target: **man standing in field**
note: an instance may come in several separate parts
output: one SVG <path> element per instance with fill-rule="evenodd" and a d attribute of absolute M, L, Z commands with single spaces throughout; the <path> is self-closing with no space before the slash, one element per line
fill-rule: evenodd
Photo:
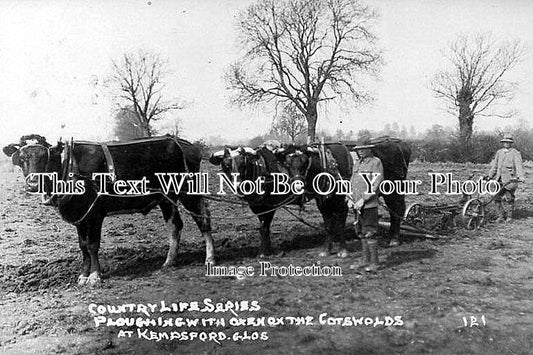
<path fill-rule="evenodd" d="M 379 264 L 377 235 L 378 225 L 378 189 L 379 185 L 383 180 L 383 166 L 381 160 L 373 155 L 372 150 L 370 150 L 376 146 L 364 143 L 364 145 L 355 147 L 358 157 L 355 161 L 351 184 L 354 192 L 352 198 L 348 200 L 349 207 L 354 209 L 356 215 L 357 221 L 356 231 L 361 239 L 362 245 L 362 260 L 361 264 L 352 265 L 351 268 L 356 268 L 365 267 L 366 272 L 374 272 L 378 270 L 378 262 Z"/>
<path fill-rule="evenodd" d="M 524 175 L 521 154 L 517 149 L 511 147 L 514 142 L 512 135 L 507 132 L 501 141 L 503 148 L 498 150 L 491 164 L 491 169 L 487 178 L 498 181 L 500 185 L 500 190 L 496 195 L 494 200 L 496 204 L 498 215 L 497 222 L 505 221 L 511 221 L 513 217 L 515 202 L 515 192 L 518 186 L 518 183 L 523 181 Z M 506 202 L 507 208 L 504 207 L 502 200 Z"/>

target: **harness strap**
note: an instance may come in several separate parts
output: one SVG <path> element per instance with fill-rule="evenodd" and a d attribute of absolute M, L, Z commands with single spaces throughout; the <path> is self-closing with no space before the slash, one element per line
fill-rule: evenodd
<path fill-rule="evenodd" d="M 70 143 L 67 141 L 65 145 L 66 146 L 65 153 L 65 158 L 62 165 L 62 174 L 61 179 L 65 182 L 68 178 L 68 174 L 72 172 L 71 168 L 72 166 L 72 156 L 73 144 L 72 139 Z"/>
<path fill-rule="evenodd" d="M 168 138 L 170 138 L 177 144 L 180 149 L 182 154 L 183 164 L 184 168 L 186 173 L 190 172 L 186 159 L 185 154 L 185 152 L 182 146 L 183 145 L 179 143 L 179 138 L 175 136 L 170 136 L 169 134 Z"/>
<path fill-rule="evenodd" d="M 321 165 L 321 167 L 323 171 L 327 171 L 327 159 L 325 150 L 325 146 L 322 142 L 319 146 L 319 154 Z"/>
<path fill-rule="evenodd" d="M 111 181 L 115 182 L 116 177 L 114 163 L 110 152 L 107 144 L 106 143 L 102 143 L 100 144 L 101 146 L 107 163 L 108 171 L 111 175 Z"/>
<path fill-rule="evenodd" d="M 313 157 L 312 156 L 308 156 L 308 164 L 305 171 L 304 179 L 306 182 L 308 174 L 310 169 L 312 165 L 312 161 Z"/>

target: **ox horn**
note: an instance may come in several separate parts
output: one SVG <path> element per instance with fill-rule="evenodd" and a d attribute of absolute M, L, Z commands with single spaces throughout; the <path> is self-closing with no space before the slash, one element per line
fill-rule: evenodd
<path fill-rule="evenodd" d="M 257 154 L 256 150 L 252 149 L 254 148 L 246 147 L 241 148 L 245 151 L 243 152 L 249 153 L 255 155 Z"/>
<path fill-rule="evenodd" d="M 224 155 L 224 150 L 222 150 L 212 153 L 212 156 L 215 157 L 223 157 Z"/>
<path fill-rule="evenodd" d="M 240 153 L 241 148 L 239 148 L 232 150 L 228 149 L 229 155 L 232 159 L 233 158 L 237 157 Z"/>

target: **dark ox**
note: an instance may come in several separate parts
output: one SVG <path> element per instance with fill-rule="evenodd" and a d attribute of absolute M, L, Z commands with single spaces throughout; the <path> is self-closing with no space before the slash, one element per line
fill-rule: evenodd
<path fill-rule="evenodd" d="M 384 173 L 384 179 L 392 181 L 399 180 L 406 180 L 411 154 L 411 147 L 406 143 L 397 139 L 385 137 L 371 140 L 371 143 L 377 145 L 372 150 L 373 154 L 382 161 Z M 389 230 L 389 240 L 395 239 L 399 241 L 401 222 L 406 209 L 405 202 L 405 195 L 399 194 L 396 190 L 388 195 L 382 195 L 389 212 L 391 223 Z"/>
<path fill-rule="evenodd" d="M 344 196 L 333 193 L 327 196 L 312 194 L 307 191 L 303 196 L 290 194 L 276 195 L 271 194 L 273 186 L 271 173 L 286 173 L 293 179 L 302 179 L 298 168 L 294 169 L 294 164 L 287 160 L 288 164 L 283 164 L 285 160 L 285 153 L 280 152 L 275 155 L 265 148 L 255 150 L 243 147 L 234 150 L 228 149 L 213 154 L 210 159 L 211 164 L 220 165 L 224 173 L 229 176 L 233 173 L 238 173 L 240 181 L 253 180 L 262 175 L 265 179 L 265 195 L 259 195 L 255 194 L 244 196 L 250 208 L 258 217 L 260 221 L 261 255 L 269 254 L 271 250 L 270 233 L 270 225 L 277 209 L 288 204 L 300 204 L 310 199 L 315 199 L 319 210 L 323 217 L 326 236 L 324 251 L 319 254 L 323 256 L 330 253 L 334 236 L 340 240 L 341 248 L 338 255 L 347 256 L 343 234 L 348 211 Z M 352 172 L 352 158 L 347 149 L 340 145 L 328 147 L 327 152 L 330 157 L 328 166 L 324 167 L 317 158 L 320 155 L 316 152 L 302 166 L 306 174 L 306 179 L 311 179 L 321 172 L 328 172 L 336 177 L 340 176 L 344 179 L 350 179 Z M 287 157 L 292 154 L 286 151 Z"/>
<path fill-rule="evenodd" d="M 382 162 L 384 170 L 384 179 L 393 181 L 406 179 L 411 150 L 408 144 L 397 139 L 383 137 L 369 142 L 376 145 L 372 150 L 375 156 L 377 156 Z M 311 187 L 312 179 L 321 171 L 319 151 L 308 147 L 290 146 L 278 154 L 278 159 L 284 159 L 284 164 L 289 167 L 291 176 L 302 176 L 306 182 L 307 190 L 312 191 Z M 391 239 L 399 239 L 401 221 L 405 211 L 405 196 L 395 191 L 389 195 L 382 195 L 389 213 L 391 221 L 388 238 Z M 346 148 L 342 145 L 331 143 L 326 143 L 326 145 L 333 154 L 336 159 L 332 160 L 338 164 L 339 175 L 344 179 L 349 179 L 352 171 L 345 170 L 352 165 L 343 160 Z M 324 154 L 326 158 L 321 164 L 328 163 L 329 159 L 327 149 Z M 333 171 L 335 167 L 329 167 L 328 170 Z"/>
<path fill-rule="evenodd" d="M 159 206 L 170 233 L 169 249 L 163 267 L 175 266 L 183 223 L 175 203 L 178 199 L 191 214 L 206 241 L 206 262 L 214 262 L 214 248 L 211 234 L 210 215 L 204 199 L 200 195 L 176 194 L 171 191 L 165 196 L 161 191 L 155 173 L 170 173 L 199 172 L 201 157 L 199 150 L 187 141 L 169 136 L 163 136 L 122 143 L 110 143 L 104 144 L 92 142 L 75 141 L 65 146 L 62 142 L 52 148 L 41 144 L 33 144 L 22 147 L 14 152 L 12 148 L 3 149 L 5 153 L 17 154 L 16 162 L 23 170 L 25 176 L 31 173 L 54 172 L 63 180 L 84 180 L 85 192 L 81 195 L 53 195 L 48 202 L 55 207 L 64 220 L 76 226 L 83 259 L 82 270 L 77 283 L 92 285 L 100 282 L 101 270 L 98 255 L 100 244 L 102 223 L 106 215 L 140 212 L 146 215 L 154 206 Z M 150 194 L 125 196 L 98 194 L 98 182 L 92 180 L 92 173 L 107 173 L 114 170 L 116 179 L 127 180 L 140 180 L 145 177 L 149 180 L 148 187 Z M 47 178 L 45 191 L 50 192 L 51 184 Z M 108 191 L 113 191 L 109 186 Z"/>

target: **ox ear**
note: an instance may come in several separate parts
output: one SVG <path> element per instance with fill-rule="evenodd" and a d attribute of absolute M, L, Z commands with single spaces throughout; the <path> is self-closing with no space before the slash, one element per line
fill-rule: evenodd
<path fill-rule="evenodd" d="M 20 166 L 20 150 L 18 150 L 14 152 L 12 156 L 12 161 L 13 165 L 18 166 Z"/>
<path fill-rule="evenodd" d="M 16 152 L 20 149 L 21 145 L 19 144 L 9 144 L 2 149 L 5 155 L 6 155 L 9 157 L 10 157 Z"/>
<path fill-rule="evenodd" d="M 57 145 L 53 147 L 50 148 L 50 151 L 54 153 L 61 154 L 63 151 L 64 147 L 64 143 L 60 141 L 59 141 Z"/>
<path fill-rule="evenodd" d="M 307 152 L 314 153 L 318 154 L 319 152 L 319 148 L 315 147 L 307 147 Z"/>

